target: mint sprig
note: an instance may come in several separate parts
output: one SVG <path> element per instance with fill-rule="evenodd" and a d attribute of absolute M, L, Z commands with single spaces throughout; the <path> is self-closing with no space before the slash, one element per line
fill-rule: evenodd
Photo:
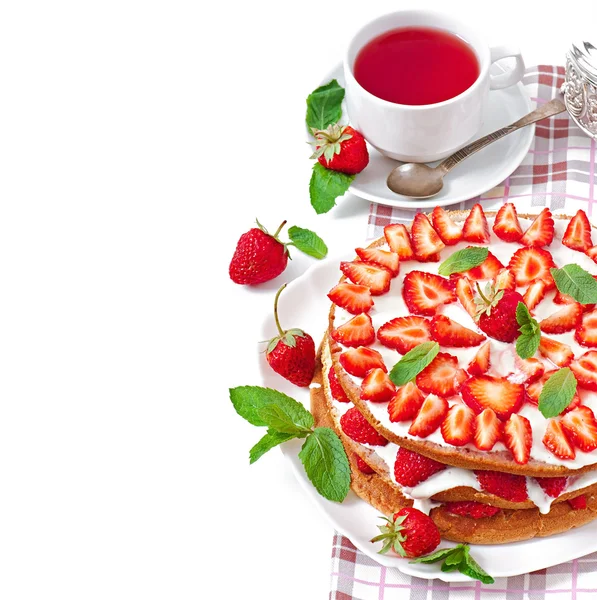
<path fill-rule="evenodd" d="M 328 249 L 325 243 L 315 232 L 296 226 L 289 227 L 288 234 L 292 243 L 287 245 L 294 245 L 297 249 L 306 254 L 315 258 L 320 259 L 324 258 L 328 254 Z"/>
<path fill-rule="evenodd" d="M 440 347 L 437 342 L 425 342 L 420 344 L 405 354 L 394 366 L 388 376 L 396 386 L 402 386 L 413 379 L 424 369 L 430 364 L 437 355 Z"/>
<path fill-rule="evenodd" d="M 577 385 L 577 381 L 571 369 L 566 367 L 560 369 L 547 380 L 542 389 L 539 396 L 538 408 L 545 418 L 549 418 L 554 417 L 560 414 L 569 406 L 573 399 L 576 392 Z"/>
<path fill-rule="evenodd" d="M 329 125 L 336 122 L 341 118 L 342 112 L 341 106 L 345 93 L 344 88 L 339 85 L 337 80 L 333 79 L 328 83 L 315 89 L 307 98 L 307 105 L 306 122 L 310 131 L 313 128 L 320 130 L 325 129 Z"/>
<path fill-rule="evenodd" d="M 454 273 L 458 273 L 467 271 L 481 264 L 487 259 L 489 249 L 481 247 L 468 247 L 455 252 L 447 259 L 439 265 L 438 273 L 443 276 L 448 276 Z"/>
<path fill-rule="evenodd" d="M 237 413 L 251 424 L 262 427 L 268 427 L 267 432 L 251 450 L 249 456 L 251 464 L 277 445 L 296 438 L 306 438 L 299 455 L 309 479 L 322 496 L 332 501 L 341 502 L 348 493 L 350 485 L 350 465 L 342 443 L 337 435 L 332 429 L 324 427 L 314 428 L 314 418 L 301 403 L 276 390 L 255 386 L 240 386 L 229 390 L 230 398 Z"/>
<path fill-rule="evenodd" d="M 494 578 L 485 572 L 470 554 L 470 547 L 466 544 L 459 544 L 453 548 L 445 549 L 441 549 L 429 555 L 417 558 L 409 562 L 420 563 L 429 564 L 444 561 L 441 568 L 442 572 L 447 572 L 457 570 L 471 578 L 479 580 L 485 584 L 491 584 L 495 582 Z"/>
<path fill-rule="evenodd" d="M 520 334 L 516 342 L 516 351 L 520 358 L 525 359 L 533 357 L 537 351 L 540 343 L 541 331 L 538 323 L 531 315 L 527 307 L 523 302 L 519 302 L 516 309 L 516 317 L 519 328 Z"/>
<path fill-rule="evenodd" d="M 586 271 L 576 264 L 568 264 L 561 268 L 551 268 L 550 271 L 557 287 L 560 292 L 571 296 L 578 302 L 582 304 L 592 304 L 597 303 L 597 281 Z"/>
<path fill-rule="evenodd" d="M 317 214 L 322 214 L 327 212 L 335 206 L 337 198 L 343 195 L 347 191 L 356 175 L 349 175 L 326 168 L 318 162 L 314 163 L 312 174 L 309 185 L 309 191 L 311 203 Z"/>

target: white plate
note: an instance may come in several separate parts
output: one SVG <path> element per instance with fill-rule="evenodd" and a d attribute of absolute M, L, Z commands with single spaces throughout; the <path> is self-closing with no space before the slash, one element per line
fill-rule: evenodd
<path fill-rule="evenodd" d="M 441 192 L 433 198 L 418 200 L 394 193 L 386 186 L 386 179 L 391 170 L 400 163 L 385 157 L 368 144 L 370 162 L 363 172 L 357 175 L 348 190 L 361 198 L 385 205 L 406 208 L 430 208 L 449 205 L 473 198 L 495 187 L 507 178 L 519 165 L 527 154 L 533 139 L 535 126 L 531 125 L 517 131 L 490 145 L 464 161 L 450 172 L 444 179 L 444 186 Z M 484 123 L 478 138 L 512 123 L 532 110 L 531 102 L 527 92 L 521 82 L 509 88 L 491 91 L 484 116 Z M 341 86 L 345 87 L 342 65 L 338 65 L 322 82 L 322 85 L 335 78 Z M 350 120 L 345 101 L 342 106 L 343 112 L 342 122 L 347 124 Z M 498 72 L 503 71 L 497 64 L 491 67 Z"/>
<path fill-rule="evenodd" d="M 306 493 L 325 514 L 335 529 L 350 539 L 355 546 L 365 554 L 382 565 L 397 568 L 404 573 L 427 579 L 437 578 L 447 581 L 471 581 L 459 572 L 442 573 L 438 565 L 410 564 L 407 560 L 392 556 L 376 554 L 380 544 L 373 545 L 368 541 L 378 533 L 379 513 L 351 491 L 343 503 L 339 504 L 326 500 L 317 493 L 307 477 L 298 456 L 302 441 L 294 440 L 280 446 L 284 455 Z M 472 546 L 472 554 L 482 567 L 493 577 L 515 576 L 569 561 L 597 550 L 597 537 L 594 523 L 558 535 L 502 545 L 482 546 Z M 338 267 L 340 260 L 350 260 L 352 255 L 327 259 L 310 268 L 307 272 L 289 284 L 280 298 L 279 309 L 281 322 L 284 328 L 299 327 L 312 335 L 317 346 L 326 328 L 329 305 L 326 294 L 337 282 L 340 274 Z M 299 388 L 289 383 L 270 369 L 262 352 L 259 359 L 264 385 L 281 391 L 301 402 L 309 409 L 310 403 L 308 388 Z M 275 328 L 273 317 L 269 316 L 263 322 L 262 339 L 267 339 L 273 335 Z M 448 542 L 442 542 L 441 547 L 453 546 Z"/>

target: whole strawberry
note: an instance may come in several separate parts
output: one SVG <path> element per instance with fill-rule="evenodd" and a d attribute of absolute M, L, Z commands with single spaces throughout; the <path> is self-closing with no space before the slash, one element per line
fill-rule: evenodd
<path fill-rule="evenodd" d="M 316 357 L 314 341 L 311 336 L 299 329 L 292 329 L 285 331 L 281 328 L 278 316 L 278 299 L 286 283 L 277 292 L 274 303 L 274 316 L 279 335 L 270 340 L 266 352 L 267 361 L 274 371 L 294 384 L 303 388 L 310 384 L 314 374 Z"/>
<path fill-rule="evenodd" d="M 369 161 L 369 157 L 364 136 L 350 126 L 343 126 L 336 123 L 330 125 L 324 130 L 312 129 L 315 140 L 316 151 L 311 157 L 316 159 L 326 168 L 348 174 L 356 174 L 362 171 L 367 165 Z"/>
<path fill-rule="evenodd" d="M 474 301 L 480 306 L 476 318 L 479 328 L 492 338 L 504 342 L 513 342 L 520 335 L 519 326 L 516 317 L 516 309 L 519 302 L 523 302 L 523 298 L 518 292 L 510 290 L 497 290 L 489 283 L 483 293 L 477 282 L 477 287 L 480 297 Z"/>
<path fill-rule="evenodd" d="M 381 534 L 372 539 L 371 542 L 383 541 L 384 545 L 380 551 L 382 555 L 392 549 L 402 557 L 414 558 L 428 554 L 434 550 L 440 543 L 440 533 L 432 519 L 417 509 L 406 507 L 394 514 L 392 520 L 382 517 L 387 523 L 379 527 Z"/>
<path fill-rule="evenodd" d="M 257 221 L 258 228 L 254 228 L 243 234 L 238 241 L 237 246 L 229 267 L 229 275 L 232 281 L 239 284 L 259 284 L 270 280 L 281 274 L 286 268 L 289 256 L 287 246 L 278 239 L 279 235 L 286 222 L 282 223 L 274 235 L 269 234 L 265 228 Z"/>

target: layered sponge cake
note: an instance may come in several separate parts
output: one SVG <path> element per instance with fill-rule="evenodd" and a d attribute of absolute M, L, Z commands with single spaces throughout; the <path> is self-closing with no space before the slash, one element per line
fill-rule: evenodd
<path fill-rule="evenodd" d="M 353 491 L 387 515 L 412 504 L 430 514 L 445 539 L 477 543 L 501 543 L 557 533 L 590 521 L 597 516 L 597 366 L 597 298 L 591 284 L 597 274 L 591 224 L 582 210 L 572 218 L 552 215 L 548 208 L 535 216 L 517 215 L 513 204 L 506 204 L 496 213 L 485 213 L 479 204 L 470 211 L 447 212 L 437 207 L 430 217 L 419 213 L 410 225 L 388 225 L 383 237 L 366 248 L 357 248 L 355 260 L 339 264 L 340 281 L 330 292 L 329 326 L 320 349 L 318 368 L 312 388 L 312 410 L 318 422 L 333 427 L 339 434 L 351 459 Z"/>

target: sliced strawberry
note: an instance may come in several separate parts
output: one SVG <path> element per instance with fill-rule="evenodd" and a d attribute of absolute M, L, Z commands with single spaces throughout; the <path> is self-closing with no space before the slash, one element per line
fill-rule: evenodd
<path fill-rule="evenodd" d="M 375 368 L 367 373 L 361 384 L 360 398 L 364 400 L 369 400 L 373 402 L 387 402 L 393 397 L 396 392 L 395 386 L 384 369 L 379 368 Z"/>
<path fill-rule="evenodd" d="M 548 359 L 556 365 L 562 367 L 569 366 L 574 357 L 573 352 L 569 346 L 553 339 L 543 336 L 541 336 L 539 347 L 539 351 L 544 357 Z"/>
<path fill-rule="evenodd" d="M 587 216 L 583 210 L 578 210 L 575 216 L 569 222 L 562 240 L 562 244 L 574 250 L 584 252 L 590 249 L 593 245 L 591 237 L 591 225 Z"/>
<path fill-rule="evenodd" d="M 560 496 L 566 487 L 568 482 L 568 477 L 550 477 L 542 478 L 536 477 L 535 480 L 540 486 L 543 490 L 545 494 L 553 498 L 556 498 Z"/>
<path fill-rule="evenodd" d="M 503 378 L 497 378 L 486 375 L 480 375 L 469 378 L 461 387 L 462 400 L 478 414 L 487 408 L 491 408 L 501 420 L 507 420 L 511 415 L 519 410 L 524 401 L 524 385 L 513 383 Z"/>
<path fill-rule="evenodd" d="M 356 407 L 351 407 L 340 419 L 340 425 L 344 434 L 353 440 L 361 444 L 366 444 L 380 446 L 387 446 L 388 440 L 381 436 L 365 418 Z"/>
<path fill-rule="evenodd" d="M 424 317 L 416 316 L 407 316 L 393 319 L 379 327 L 377 334 L 378 340 L 385 346 L 396 350 L 401 354 L 405 354 L 421 343 L 431 341 L 430 326 L 430 321 Z"/>
<path fill-rule="evenodd" d="M 466 372 L 458 366 L 458 359 L 450 354 L 440 352 L 431 363 L 416 376 L 416 383 L 421 391 L 431 394 L 435 394 L 444 397 L 449 397 L 458 393 L 462 384 L 467 378 Z"/>
<path fill-rule="evenodd" d="M 515 242 L 519 241 L 523 234 L 518 218 L 515 206 L 511 203 L 505 203 L 499 210 L 494 221 L 493 230 L 497 237 L 507 242 Z"/>
<path fill-rule="evenodd" d="M 514 373 L 508 376 L 508 379 L 517 383 L 530 384 L 540 379 L 545 374 L 545 368 L 543 363 L 537 358 L 522 359 L 515 354 L 515 364 L 519 372 Z"/>
<path fill-rule="evenodd" d="M 476 416 L 475 423 L 474 445 L 480 450 L 488 451 L 492 449 L 496 442 L 501 440 L 503 435 L 503 425 L 495 413 L 491 408 L 487 408 Z"/>
<path fill-rule="evenodd" d="M 330 389 L 333 399 L 339 402 L 346 403 L 350 401 L 338 379 L 335 369 L 333 367 L 329 369 L 328 376 L 328 380 Z"/>
<path fill-rule="evenodd" d="M 546 283 L 542 280 L 537 280 L 531 283 L 525 292 L 523 298 L 524 303 L 531 312 L 535 309 L 538 304 L 542 301 L 545 296 L 546 292 Z"/>
<path fill-rule="evenodd" d="M 425 399 L 416 417 L 412 422 L 408 432 L 411 435 L 424 438 L 431 434 L 439 427 L 448 411 L 448 404 L 446 399 L 430 393 Z"/>
<path fill-rule="evenodd" d="M 498 507 L 495 507 L 484 503 L 473 501 L 458 501 L 456 502 L 449 502 L 444 505 L 448 512 L 461 516 L 474 519 L 486 518 L 494 516 L 502 510 Z"/>
<path fill-rule="evenodd" d="M 554 222 L 551 211 L 546 207 L 538 215 L 524 234 L 520 239 L 521 244 L 528 247 L 539 247 L 548 246 L 552 243 L 554 235 Z"/>
<path fill-rule="evenodd" d="M 401 224 L 391 224 L 384 227 L 384 236 L 392 252 L 396 253 L 401 261 L 409 260 L 414 258 L 410 237 L 405 225 Z"/>
<path fill-rule="evenodd" d="M 468 373 L 471 375 L 481 375 L 486 372 L 487 372 L 490 366 L 490 342 L 488 341 L 483 344 L 467 368 Z"/>
<path fill-rule="evenodd" d="M 474 436 L 475 414 L 467 405 L 458 403 L 450 407 L 441 425 L 441 431 L 443 439 L 448 443 L 455 446 L 462 446 L 472 441 Z"/>
<path fill-rule="evenodd" d="M 590 452 L 597 449 L 597 422 L 593 412 L 588 406 L 579 406 L 574 409 L 566 413 L 561 419 L 561 424 L 573 444 L 583 452 Z"/>
<path fill-rule="evenodd" d="M 548 289 L 552 289 L 555 285 L 549 269 L 556 266 L 551 255 L 548 251 L 541 248 L 521 248 L 513 254 L 507 268 L 515 275 L 516 285 L 520 287 L 527 286 L 537 280 L 540 279 L 546 282 Z"/>
<path fill-rule="evenodd" d="M 446 246 L 433 228 L 426 215 L 422 213 L 415 214 L 411 230 L 412 247 L 416 258 L 424 260 L 435 254 L 440 252 Z"/>
<path fill-rule="evenodd" d="M 562 427 L 560 423 L 554 419 L 549 419 L 543 439 L 543 445 L 554 455 L 563 460 L 575 458 L 575 450 Z"/>
<path fill-rule="evenodd" d="M 396 457 L 394 469 L 395 480 L 401 485 L 407 487 L 414 487 L 423 481 L 446 468 L 444 464 L 402 447 L 399 447 Z"/>
<path fill-rule="evenodd" d="M 480 243 L 485 244 L 490 242 L 490 236 L 489 227 L 483 210 L 480 204 L 475 204 L 466 219 L 463 226 L 463 241 Z"/>
<path fill-rule="evenodd" d="M 388 412 L 390 421 L 395 422 L 405 421 L 414 419 L 423 404 L 425 397 L 413 382 L 409 382 L 399 388 L 394 396 L 390 401 L 388 405 Z"/>
<path fill-rule="evenodd" d="M 575 339 L 580 344 L 587 347 L 597 347 L 597 310 L 594 310 L 581 316 L 581 321 L 575 333 Z"/>
<path fill-rule="evenodd" d="M 336 341 L 346 346 L 354 347 L 371 345 L 375 339 L 375 334 L 370 315 L 363 313 L 354 317 L 345 323 L 332 330 L 331 337 Z"/>
<path fill-rule="evenodd" d="M 479 334 L 472 330 L 465 327 L 443 315 L 437 315 L 432 318 L 430 329 L 432 339 L 437 342 L 442 346 L 455 347 L 474 347 L 486 340 L 486 336 Z"/>
<path fill-rule="evenodd" d="M 577 328 L 583 318 L 583 313 L 582 306 L 578 303 L 566 305 L 549 317 L 540 322 L 540 328 L 544 333 L 553 334 L 560 334 Z M 594 326 L 597 328 L 597 313 L 589 313 L 585 317 L 594 314 Z M 595 344 L 597 347 L 597 329 L 594 328 L 595 336 Z M 578 343 L 582 343 L 578 337 L 579 331 L 576 332 Z"/>
<path fill-rule="evenodd" d="M 459 277 L 456 282 L 456 287 L 455 292 L 458 299 L 469 315 L 474 318 L 478 310 L 478 306 L 474 300 L 474 292 L 470 280 L 466 277 Z"/>
<path fill-rule="evenodd" d="M 363 285 L 359 285 L 346 282 L 342 282 L 331 289 L 327 296 L 333 303 L 354 315 L 360 314 L 369 311 L 374 304 L 368 287 Z"/>
<path fill-rule="evenodd" d="M 339 362 L 346 372 L 356 377 L 364 377 L 371 369 L 380 368 L 387 371 L 387 369 L 380 353 L 373 349 L 365 347 L 358 347 L 356 348 L 350 348 L 341 353 L 339 358 Z"/>
<path fill-rule="evenodd" d="M 362 262 L 340 262 L 340 268 L 346 277 L 355 284 L 363 285 L 369 288 L 372 295 L 380 295 L 385 293 L 389 290 L 392 276 L 387 269 L 366 263 Z"/>
<path fill-rule="evenodd" d="M 576 377 L 578 385 L 582 388 L 597 391 L 597 351 L 591 350 L 582 355 L 579 359 L 573 361 L 570 365 L 570 367 Z"/>
<path fill-rule="evenodd" d="M 528 497 L 526 482 L 526 477 L 522 476 L 494 471 L 474 471 L 481 486 L 482 490 L 513 502 L 524 502 Z"/>
<path fill-rule="evenodd" d="M 354 458 L 358 468 L 360 472 L 361 472 L 365 474 L 374 474 L 375 470 L 366 463 L 359 455 L 355 454 L 354 453 Z"/>
<path fill-rule="evenodd" d="M 455 294 L 449 281 L 441 276 L 420 271 L 411 271 L 404 278 L 402 293 L 406 304 L 411 313 L 431 316 L 435 314 L 437 308 L 445 304 L 448 304 L 456 300 Z"/>
<path fill-rule="evenodd" d="M 595 262 L 597 263 L 597 246 L 592 246 L 594 247 L 588 248 L 585 252 L 585 254 Z"/>
<path fill-rule="evenodd" d="M 571 296 L 561 293 L 556 287 L 556 292 L 554 297 L 553 302 L 557 304 L 571 304 L 576 303 L 576 300 Z"/>
<path fill-rule="evenodd" d="M 558 369 L 554 369 L 546 372 L 536 381 L 527 383 L 526 396 L 527 402 L 536 406 L 538 406 L 540 394 L 545 384 L 550 377 L 558 371 Z M 581 401 L 579 395 L 575 394 L 572 400 L 566 409 L 562 412 L 565 413 L 575 408 L 580 405 Z"/>
<path fill-rule="evenodd" d="M 587 502 L 586 497 L 584 494 L 568 500 L 569 505 L 575 510 L 582 510 L 587 508 Z"/>
<path fill-rule="evenodd" d="M 526 464 L 530 457 L 530 452 L 532 444 L 532 430 L 531 425 L 528 419 L 518 414 L 512 414 L 509 419 L 504 425 L 504 436 L 503 441 L 512 454 L 516 463 L 521 464 Z"/>
<path fill-rule="evenodd" d="M 432 213 L 432 222 L 435 230 L 445 245 L 453 245 L 457 243 L 462 239 L 463 233 L 461 228 L 453 221 L 449 215 L 443 208 L 436 206 Z"/>
<path fill-rule="evenodd" d="M 498 259 L 489 251 L 487 257 L 483 263 L 463 273 L 462 274 L 472 281 L 485 280 L 489 280 L 495 278 L 504 267 Z"/>
<path fill-rule="evenodd" d="M 395 277 L 399 272 L 399 258 L 398 254 L 377 248 L 356 248 L 355 250 L 358 257 L 363 261 L 381 267 L 385 268 Z"/>
<path fill-rule="evenodd" d="M 499 272 L 494 279 L 494 287 L 498 290 L 507 290 L 516 291 L 516 282 L 513 273 L 506 268 L 502 268 Z"/>

